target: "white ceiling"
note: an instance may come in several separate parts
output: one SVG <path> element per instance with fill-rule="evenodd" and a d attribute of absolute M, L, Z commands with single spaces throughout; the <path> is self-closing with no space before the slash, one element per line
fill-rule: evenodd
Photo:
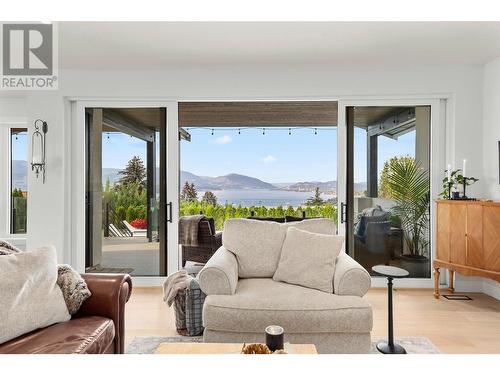
<path fill-rule="evenodd" d="M 59 52 L 61 68 L 82 68 L 113 69 L 146 68 L 158 69 L 179 66 L 240 64 L 314 64 L 351 65 L 483 64 L 500 55 L 500 22 L 404 22 L 392 23 L 388 22 L 370 23 L 365 22 L 301 23 L 217 23 L 75 22 L 60 22 L 59 27 Z"/>

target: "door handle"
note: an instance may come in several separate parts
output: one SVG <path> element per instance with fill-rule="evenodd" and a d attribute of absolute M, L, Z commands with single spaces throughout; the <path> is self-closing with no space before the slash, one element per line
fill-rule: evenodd
<path fill-rule="evenodd" d="M 347 204 L 343 202 L 341 202 L 341 210 L 340 214 L 341 223 L 345 223 L 347 220 Z"/>
<path fill-rule="evenodd" d="M 173 213 L 172 202 L 170 202 L 166 204 L 167 212 L 167 217 L 166 221 L 170 223 L 174 222 L 173 221 Z"/>

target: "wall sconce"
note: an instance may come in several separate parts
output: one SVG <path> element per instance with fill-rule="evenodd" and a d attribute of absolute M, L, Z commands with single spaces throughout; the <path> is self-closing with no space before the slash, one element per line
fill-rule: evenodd
<path fill-rule="evenodd" d="M 46 144 L 46 134 L 48 130 L 48 126 L 46 122 L 40 119 L 37 119 L 34 124 L 34 131 L 32 135 L 32 161 L 31 163 L 32 169 L 35 173 L 38 179 L 40 172 L 42 175 L 42 183 L 45 183 L 45 170 L 46 162 L 45 158 Z M 40 122 L 41 124 L 41 130 L 40 127 Z"/>

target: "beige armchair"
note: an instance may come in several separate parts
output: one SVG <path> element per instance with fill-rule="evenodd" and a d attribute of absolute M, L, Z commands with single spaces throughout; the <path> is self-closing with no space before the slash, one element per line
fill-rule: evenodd
<path fill-rule="evenodd" d="M 207 295 L 203 309 L 204 335 L 204 342 L 264 342 L 264 327 L 274 324 L 284 327 L 287 342 L 296 343 L 314 343 L 319 353 L 369 353 L 371 344 L 372 316 L 372 308 L 363 297 L 371 286 L 371 279 L 367 271 L 349 256 L 343 252 L 337 257 L 333 281 L 334 294 L 272 280 L 272 274 L 265 276 L 240 278 L 241 262 L 249 262 L 245 257 L 238 256 L 224 247 L 224 232 L 223 244 L 200 272 L 198 276 L 201 288 Z M 249 248 L 249 244 L 254 243 L 256 253 L 265 254 L 278 250 L 269 246 L 279 246 L 280 238 L 273 242 L 268 236 L 279 236 L 279 229 L 274 229 L 267 232 L 266 249 L 258 249 L 260 241 L 253 228 L 245 229 L 245 222 L 236 229 L 239 233 L 226 234 L 242 241 L 241 247 Z M 325 233 L 326 221 L 318 222 L 318 232 Z M 306 230 L 313 231 L 316 224 L 309 222 Z M 286 231 L 285 224 L 271 223 L 282 227 Z M 332 222 L 331 233 L 336 233 Z M 274 263 L 270 257 L 268 264 Z"/>

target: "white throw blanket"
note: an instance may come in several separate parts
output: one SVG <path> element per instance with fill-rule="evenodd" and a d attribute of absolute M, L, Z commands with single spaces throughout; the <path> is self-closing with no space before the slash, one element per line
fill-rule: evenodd
<path fill-rule="evenodd" d="M 163 285 L 163 291 L 164 295 L 163 300 L 167 303 L 170 308 L 176 296 L 179 291 L 188 287 L 193 278 L 192 276 L 188 275 L 187 270 L 181 270 L 176 272 L 169 275 L 165 281 Z"/>

